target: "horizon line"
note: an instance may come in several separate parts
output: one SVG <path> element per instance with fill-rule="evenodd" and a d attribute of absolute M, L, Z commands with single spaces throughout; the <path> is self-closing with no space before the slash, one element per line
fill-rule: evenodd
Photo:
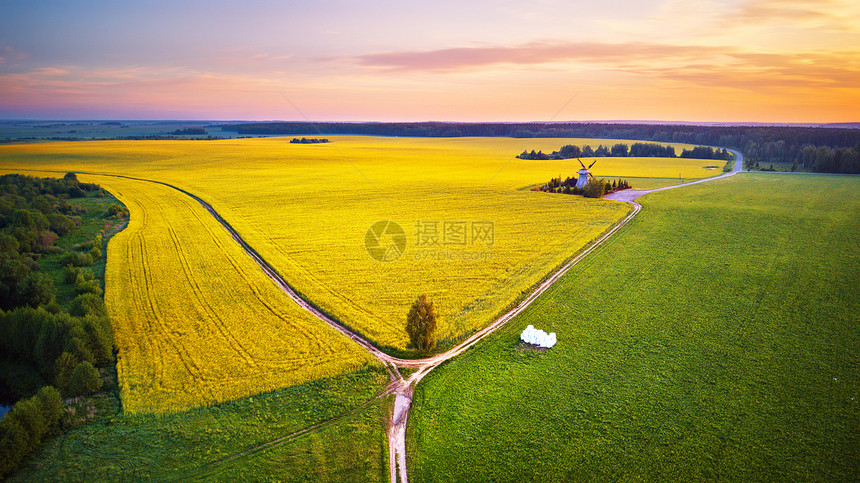
<path fill-rule="evenodd" d="M 275 123 L 318 124 L 418 124 L 430 123 L 451 124 L 523 124 L 546 125 L 583 124 L 683 125 L 738 126 L 793 126 L 804 127 L 827 126 L 849 126 L 860 127 L 860 121 L 806 122 L 752 121 L 687 121 L 665 120 L 628 120 L 622 119 L 600 120 L 529 121 L 504 121 L 494 120 L 472 121 L 438 120 L 424 120 L 420 121 L 410 120 L 363 120 L 359 121 L 341 120 L 307 120 L 251 119 L 159 119 L 89 118 L 67 119 L 45 118 L 0 118 L 0 123 L 18 122 L 23 123 L 33 123 L 54 122 L 59 123 L 92 122 L 165 123 Z"/>

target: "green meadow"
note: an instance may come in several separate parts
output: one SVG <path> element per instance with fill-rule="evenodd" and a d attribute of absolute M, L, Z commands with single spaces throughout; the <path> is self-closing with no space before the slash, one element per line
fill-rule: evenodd
<path fill-rule="evenodd" d="M 468 352 L 431 372 L 415 390 L 407 437 L 410 481 L 536 481 L 617 480 L 850 481 L 860 474 L 860 358 L 860 177 L 757 174 L 741 174 L 728 179 L 641 197 L 642 210 L 635 220 L 572 270 L 518 318 Z M 558 346 L 537 352 L 519 343 L 519 334 L 528 324 L 558 334 Z"/>
<path fill-rule="evenodd" d="M 121 413 L 116 393 L 107 393 L 81 401 L 76 410 L 90 418 L 87 424 L 74 428 L 65 428 L 32 456 L 9 481 L 113 481 L 221 479 L 295 481 L 371 481 L 384 479 L 388 471 L 388 457 L 384 419 L 389 410 L 389 397 L 376 397 L 388 383 L 387 373 L 381 369 L 369 369 L 332 378 L 318 380 L 283 390 L 208 407 L 159 416 L 132 416 Z"/>

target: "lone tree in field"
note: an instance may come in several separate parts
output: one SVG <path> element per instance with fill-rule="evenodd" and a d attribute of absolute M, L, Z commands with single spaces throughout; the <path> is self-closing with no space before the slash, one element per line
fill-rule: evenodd
<path fill-rule="evenodd" d="M 432 350 L 436 344 L 436 339 L 435 332 L 437 325 L 437 316 L 433 302 L 428 300 L 427 295 L 422 293 L 412 305 L 407 318 L 407 324 L 406 329 L 410 338 L 411 346 L 422 352 L 426 352 Z"/>

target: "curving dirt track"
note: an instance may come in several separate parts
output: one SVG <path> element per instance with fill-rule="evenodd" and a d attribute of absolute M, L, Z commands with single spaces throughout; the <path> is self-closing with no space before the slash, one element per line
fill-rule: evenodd
<path fill-rule="evenodd" d="M 653 192 L 668 190 L 725 178 L 732 176 L 742 171 L 743 163 L 743 157 L 739 152 L 732 150 L 728 150 L 734 154 L 736 158 L 733 170 L 725 174 L 715 177 L 702 179 L 677 185 L 658 188 L 650 190 L 625 190 L 616 192 L 606 196 L 605 199 L 626 202 L 632 202 L 640 197 Z"/>

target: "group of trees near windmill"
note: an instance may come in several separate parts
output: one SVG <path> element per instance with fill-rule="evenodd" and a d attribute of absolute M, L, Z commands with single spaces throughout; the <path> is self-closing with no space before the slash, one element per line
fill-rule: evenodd
<path fill-rule="evenodd" d="M 621 179 L 610 182 L 604 179 L 599 179 L 591 177 L 583 188 L 577 188 L 577 178 L 573 177 L 568 177 L 564 179 L 559 178 L 552 178 L 548 183 L 535 190 L 553 193 L 557 193 L 577 195 L 581 195 L 590 198 L 599 198 L 610 193 L 631 188 L 630 183 L 626 180 Z"/>
<path fill-rule="evenodd" d="M 800 167 L 819 172 L 860 173 L 860 162 L 856 156 L 860 151 L 860 130 L 849 126 L 826 126 L 822 127 L 742 125 L 717 126 L 653 124 L 605 123 L 454 123 L 434 122 L 404 123 L 333 123 L 278 122 L 223 125 L 222 129 L 245 134 L 279 134 L 292 135 L 313 132 L 330 135 L 341 134 L 428 137 L 467 137 L 471 136 L 490 137 L 496 136 L 526 138 L 583 138 L 622 139 L 718 146 L 740 150 L 745 157 L 759 163 L 792 163 L 796 161 Z M 836 153 L 839 148 L 852 148 L 853 153 L 846 150 Z M 815 157 L 810 159 L 810 152 L 815 150 Z"/>

